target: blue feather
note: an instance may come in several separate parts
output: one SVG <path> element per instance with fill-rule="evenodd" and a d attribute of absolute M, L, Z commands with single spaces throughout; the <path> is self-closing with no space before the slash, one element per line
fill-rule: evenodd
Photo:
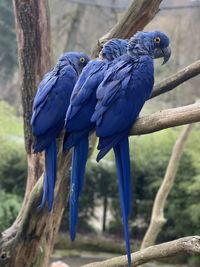
<path fill-rule="evenodd" d="M 48 190 L 48 211 L 51 212 L 53 204 L 54 196 L 54 191 L 56 175 L 56 165 L 57 157 L 56 144 L 56 140 L 54 139 L 47 149 L 45 151 L 45 170 L 47 178 Z"/>
<path fill-rule="evenodd" d="M 61 57 L 55 67 L 43 77 L 36 94 L 33 105 L 33 112 L 31 120 L 32 130 L 35 140 L 33 147 L 35 153 L 45 151 L 45 169 L 43 193 L 41 203 L 38 208 L 40 210 L 44 205 L 47 197 L 48 199 L 48 211 L 51 212 L 54 198 L 54 191 L 56 176 L 56 159 L 57 155 L 56 148 L 56 138 L 60 133 L 64 125 L 66 111 L 69 105 L 71 94 L 78 77 L 78 73 L 80 73 L 82 69 L 88 62 L 89 58 L 86 54 L 79 52 L 68 52 Z M 85 58 L 84 63 L 81 63 L 80 58 Z"/>
<path fill-rule="evenodd" d="M 70 188 L 70 237 L 72 241 L 75 239 L 76 235 L 76 229 L 78 221 L 78 199 L 82 191 L 83 187 L 85 169 L 88 153 L 88 136 L 82 138 L 79 143 L 75 145 L 73 150 L 72 165 L 71 179 Z"/>
<path fill-rule="evenodd" d="M 88 143 L 88 137 L 95 127 L 95 123 L 90 121 L 94 112 L 97 100 L 96 97 L 96 90 L 104 78 L 105 73 L 113 63 L 113 60 L 117 57 L 126 52 L 127 44 L 128 44 L 127 40 L 115 39 L 106 43 L 106 46 L 103 48 L 102 53 L 103 60 L 99 58 L 90 61 L 88 65 L 85 67 L 76 84 L 71 97 L 69 107 L 66 114 L 65 123 L 66 131 L 63 144 L 63 151 L 68 150 L 74 146 L 72 165 L 70 207 L 70 236 L 73 241 L 75 237 L 78 217 L 78 198 L 83 184 L 85 167 L 87 159 Z M 80 147 L 81 144 L 82 150 Z"/>
<path fill-rule="evenodd" d="M 126 150 L 127 146 L 124 150 L 123 145 L 124 142 L 122 140 L 122 144 L 120 141 L 114 148 L 114 150 L 117 168 L 118 177 L 118 181 L 120 198 L 120 202 L 122 213 L 123 222 L 124 228 L 124 235 L 126 244 L 126 248 L 128 260 L 128 264 L 130 267 L 131 263 L 131 254 L 129 237 L 128 226 L 128 215 L 130 211 L 129 208 L 129 203 L 126 202 L 131 200 L 129 198 L 130 194 L 128 191 L 128 199 L 127 196 L 127 190 L 130 191 L 130 187 L 128 189 L 127 186 L 130 186 L 130 179 L 130 175 L 127 177 L 123 175 L 127 172 L 124 169 L 124 167 L 129 167 L 124 165 L 126 164 L 125 160 L 123 157 L 127 158 L 127 152 L 128 154 L 130 153 Z M 125 139 L 126 143 L 127 143 L 128 139 L 127 142 Z"/>
<path fill-rule="evenodd" d="M 131 176 L 130 161 L 129 146 L 128 135 L 126 135 L 126 137 L 120 140 L 120 141 L 118 144 L 120 149 L 121 161 L 121 168 L 123 171 L 123 184 L 125 199 L 125 204 L 127 215 L 129 218 L 131 211 Z"/>
<path fill-rule="evenodd" d="M 48 211 L 51 212 L 53 204 L 54 196 L 54 191 L 56 174 L 57 154 L 56 143 L 56 139 L 53 139 L 51 143 L 45 150 L 45 171 L 44 178 L 43 193 L 41 202 L 38 208 L 38 210 L 41 210 L 43 207 L 46 201 L 47 196 L 48 198 Z"/>
<path fill-rule="evenodd" d="M 48 188 L 48 184 L 46 172 L 44 174 L 43 189 L 43 193 L 41 202 L 37 209 L 39 212 L 44 206 L 46 201 Z"/>
<path fill-rule="evenodd" d="M 138 33 L 130 39 L 127 49 L 127 55 L 122 55 L 109 69 L 105 74 L 104 80 L 102 81 L 97 90 L 97 97 L 98 101 L 93 115 L 91 121 L 96 123 L 96 132 L 99 139 L 98 149 L 100 150 L 96 160 L 99 160 L 113 147 L 116 161 L 121 205 L 124 228 L 124 235 L 126 243 L 126 247 L 129 267 L 131 263 L 130 246 L 128 228 L 128 219 L 131 209 L 131 188 L 130 165 L 128 134 L 131 127 L 137 118 L 145 102 L 151 94 L 154 82 L 154 73 L 153 58 L 163 56 L 166 63 L 169 58 L 171 50 L 168 48 L 169 40 L 167 36 L 160 32 L 157 31 L 148 33 Z"/>

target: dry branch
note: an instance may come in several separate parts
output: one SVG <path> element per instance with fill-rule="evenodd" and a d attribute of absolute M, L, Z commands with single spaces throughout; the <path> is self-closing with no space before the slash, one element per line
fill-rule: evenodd
<path fill-rule="evenodd" d="M 185 127 L 181 133 L 174 146 L 167 168 L 163 181 L 158 191 L 154 202 L 153 207 L 150 224 L 142 242 L 141 249 L 154 245 L 158 235 L 166 221 L 165 217 L 164 216 L 164 210 L 167 198 L 173 186 L 175 177 L 178 169 L 181 158 L 185 145 L 194 124 L 190 124 Z"/>
<path fill-rule="evenodd" d="M 103 44 L 108 40 L 112 38 L 129 38 L 135 33 L 139 30 L 142 30 L 153 18 L 157 13 L 159 10 L 159 6 L 162 1 L 163 0 L 134 0 L 136 1 L 132 1 L 131 5 L 127 11 L 121 19 L 107 34 L 99 39 L 96 47 L 94 50 L 93 55 L 94 57 L 98 56 Z"/>
<path fill-rule="evenodd" d="M 168 128 L 182 125 L 189 124 L 200 121 L 200 102 L 195 102 L 197 103 L 176 108 L 169 109 L 154 113 L 155 114 L 144 116 L 142 117 L 137 120 L 134 125 L 130 132 L 130 135 L 138 135 L 147 134 L 162 130 Z"/>
<path fill-rule="evenodd" d="M 198 60 L 179 71 L 173 75 L 156 84 L 154 87 L 154 89 L 150 98 L 150 99 L 160 95 L 161 94 L 165 93 L 173 89 L 184 82 L 200 74 L 200 60 Z"/>
<path fill-rule="evenodd" d="M 177 255 L 181 253 L 193 254 L 200 255 L 200 236 L 189 236 L 172 241 L 149 247 L 137 252 L 131 254 L 132 263 L 131 266 L 134 267 L 141 265 L 150 261 L 157 260 L 172 256 Z M 119 256 L 121 257 L 116 257 L 105 261 L 88 264 L 81 266 L 82 267 L 124 267 L 128 266 L 127 261 L 127 257 L 125 256 Z"/>

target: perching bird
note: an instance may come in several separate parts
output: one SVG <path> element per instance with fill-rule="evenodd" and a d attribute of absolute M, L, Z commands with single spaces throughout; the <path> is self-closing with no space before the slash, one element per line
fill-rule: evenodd
<path fill-rule="evenodd" d="M 97 157 L 98 162 L 113 147 L 116 161 L 120 198 L 120 202 L 124 227 L 124 232 L 129 267 L 131 265 L 130 246 L 128 228 L 128 218 L 130 214 L 131 204 L 131 186 L 130 163 L 128 135 L 131 128 L 138 116 L 145 102 L 151 94 L 154 82 L 154 70 L 153 59 L 159 57 L 164 57 L 163 64 L 167 62 L 171 53 L 169 46 L 169 38 L 163 33 L 158 30 L 153 32 L 139 32 L 129 40 L 127 54 L 120 57 L 115 65 L 111 66 L 106 73 L 103 81 L 97 89 L 97 94 L 98 102 L 91 120 L 96 123 L 96 132 L 99 139 L 98 148 L 100 151 Z"/>
<path fill-rule="evenodd" d="M 66 131 L 63 147 L 64 151 L 73 147 L 72 167 L 70 187 L 70 216 L 69 221 L 70 236 L 71 240 L 74 240 L 76 235 L 76 229 L 78 221 L 78 199 L 82 190 L 85 170 L 88 153 L 88 138 L 91 131 L 94 130 L 95 124 L 91 122 L 91 117 L 94 112 L 96 103 L 96 90 L 98 86 L 103 80 L 105 71 L 110 67 L 114 59 L 127 52 L 128 41 L 121 39 L 113 39 L 105 43 L 98 59 L 91 60 L 87 66 L 85 67 L 76 84 L 72 94 L 69 107 L 67 112 L 65 125 Z"/>
<path fill-rule="evenodd" d="M 38 88 L 33 105 L 33 112 L 31 122 L 33 135 L 36 137 L 33 149 L 35 153 L 45 151 L 45 166 L 44 183 L 42 200 L 39 209 L 43 208 L 48 195 L 48 211 L 50 212 L 52 208 L 54 196 L 54 191 L 56 175 L 56 159 L 57 155 L 56 146 L 56 137 L 58 136 L 64 125 L 65 117 L 67 109 L 68 108 L 72 91 L 80 73 L 89 61 L 89 57 L 85 53 L 77 52 L 66 52 L 61 56 L 53 69 L 45 75 Z"/>

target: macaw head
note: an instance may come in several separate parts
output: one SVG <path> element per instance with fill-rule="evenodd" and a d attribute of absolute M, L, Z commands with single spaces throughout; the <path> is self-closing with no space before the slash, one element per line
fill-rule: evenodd
<path fill-rule="evenodd" d="M 75 69 L 78 74 L 80 74 L 82 70 L 87 64 L 90 60 L 89 56 L 86 54 L 82 52 L 66 52 L 59 58 L 58 62 L 58 66 L 61 67 L 63 67 L 68 64 L 71 64 Z"/>
<path fill-rule="evenodd" d="M 124 39 L 120 39 L 114 38 L 108 41 L 104 44 L 102 49 L 99 55 L 102 59 L 105 59 L 111 61 L 120 56 L 126 53 L 127 53 L 128 40 Z"/>
<path fill-rule="evenodd" d="M 138 32 L 131 38 L 130 39 L 127 51 L 129 52 L 127 53 L 134 57 L 140 55 L 149 55 L 153 58 L 159 58 L 163 57 L 164 58 L 163 63 L 164 64 L 168 61 L 171 55 L 171 50 L 169 46 L 170 41 L 166 34 L 162 32 L 158 31 L 154 31 L 150 32 Z"/>

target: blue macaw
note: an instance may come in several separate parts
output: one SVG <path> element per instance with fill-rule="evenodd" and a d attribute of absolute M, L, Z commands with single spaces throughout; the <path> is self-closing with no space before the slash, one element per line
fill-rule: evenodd
<path fill-rule="evenodd" d="M 100 151 L 97 157 L 98 162 L 112 147 L 114 151 L 116 161 L 120 198 L 120 202 L 124 227 L 124 233 L 129 267 L 131 264 L 130 245 L 128 229 L 128 218 L 130 214 L 131 206 L 131 186 L 130 163 L 128 135 L 133 124 L 136 120 L 145 102 L 149 97 L 152 91 L 154 83 L 154 71 L 153 58 L 164 57 L 163 64 L 167 62 L 171 53 L 169 46 L 169 38 L 163 33 L 159 31 L 152 32 L 139 32 L 130 39 L 127 50 L 127 54 L 121 56 L 114 65 L 111 66 L 105 74 L 105 78 L 99 86 L 97 90 L 97 95 L 98 101 L 93 115 L 91 121 L 96 123 L 96 131 L 99 141 L 98 148 Z"/>
<path fill-rule="evenodd" d="M 33 148 L 35 153 L 45 151 L 45 166 L 44 183 L 42 200 L 39 209 L 43 208 L 48 195 L 48 211 L 51 212 L 53 203 L 56 174 L 56 160 L 57 156 L 56 145 L 56 138 L 63 128 L 67 109 L 69 105 L 71 94 L 79 75 L 90 59 L 85 53 L 77 52 L 65 52 L 59 59 L 54 68 L 45 75 L 38 88 L 33 105 L 33 112 L 31 122 L 33 135 L 35 136 L 35 142 Z"/>
<path fill-rule="evenodd" d="M 69 225 L 70 231 L 70 236 L 71 240 L 74 240 L 76 235 L 76 228 L 78 220 L 78 199 L 82 190 L 85 170 L 88 153 L 88 138 L 91 131 L 94 130 L 95 123 L 91 122 L 91 117 L 94 112 L 97 101 L 96 98 L 96 90 L 98 86 L 103 80 L 105 71 L 110 67 L 114 59 L 127 52 L 128 41 L 121 39 L 112 39 L 104 44 L 102 51 L 100 53 L 100 58 L 95 59 L 90 61 L 88 65 L 85 67 L 76 84 L 72 94 L 69 107 L 67 112 L 65 125 L 66 131 L 63 147 L 64 151 L 74 147 L 72 159 L 72 167 L 70 189 L 70 221 Z"/>

